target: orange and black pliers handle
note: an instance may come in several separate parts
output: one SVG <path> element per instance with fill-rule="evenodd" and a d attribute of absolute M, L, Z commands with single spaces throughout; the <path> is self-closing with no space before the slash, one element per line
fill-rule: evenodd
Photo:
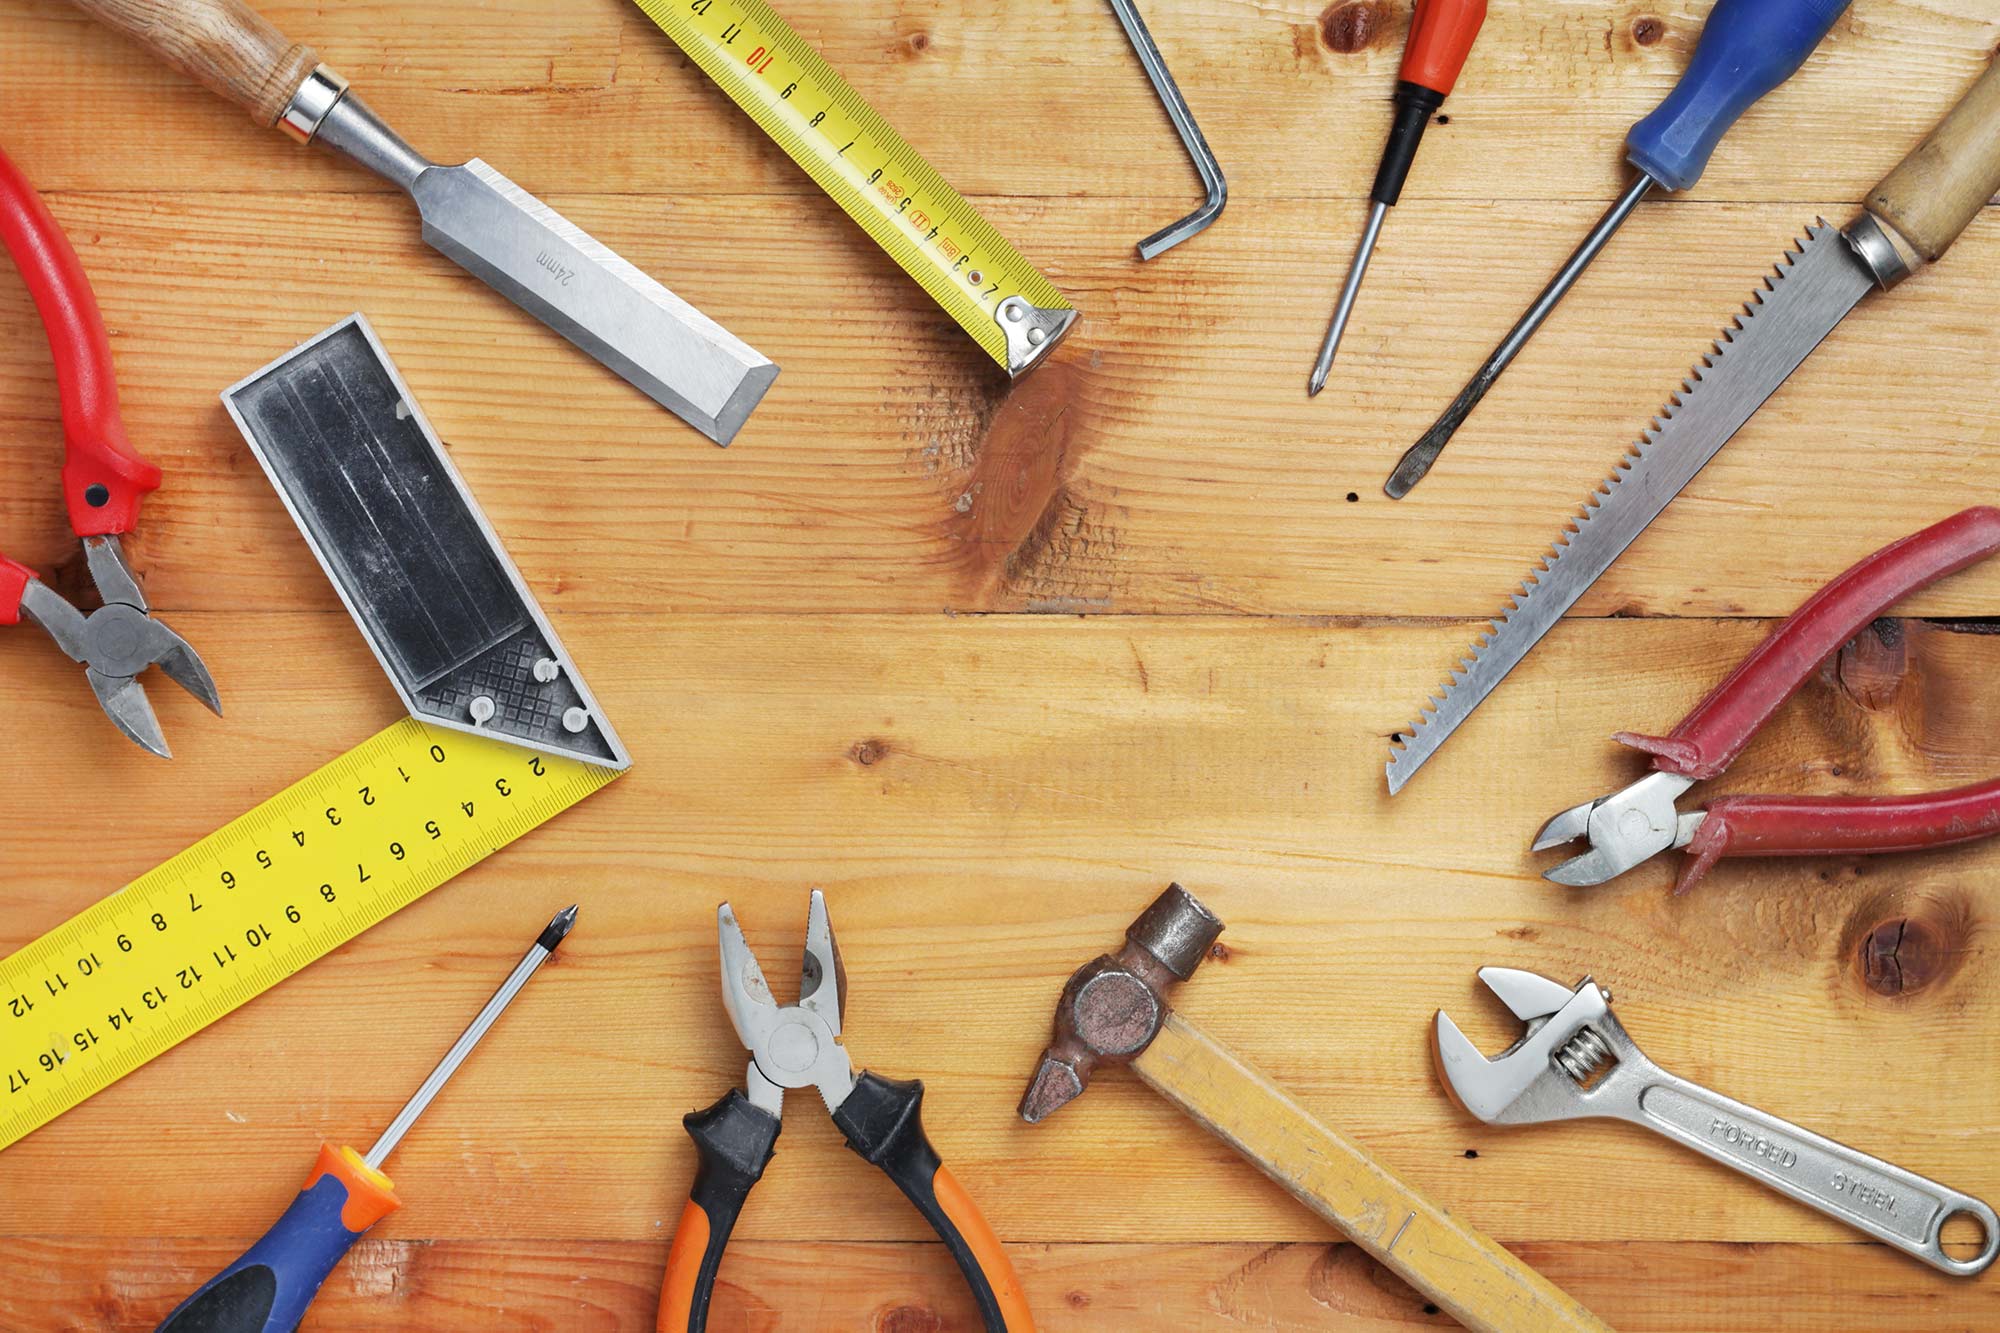
<path fill-rule="evenodd" d="M 965 1278 L 987 1333 L 1031 1333 L 1034 1327 L 1018 1278 L 995 1233 L 928 1141 L 921 1122 L 922 1082 L 889 1080 L 864 1070 L 833 1117 L 851 1149 L 890 1178 L 942 1239 Z M 713 1106 L 683 1119 L 701 1162 L 670 1251 L 657 1324 L 658 1333 L 703 1333 L 721 1257 L 744 1201 L 770 1161 L 781 1126 L 780 1118 L 756 1106 L 734 1088 Z"/>

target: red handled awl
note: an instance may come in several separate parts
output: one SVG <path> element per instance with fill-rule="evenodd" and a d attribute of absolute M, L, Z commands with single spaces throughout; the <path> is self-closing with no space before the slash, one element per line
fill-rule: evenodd
<path fill-rule="evenodd" d="M 1722 857 L 1887 853 L 1925 849 L 2000 835 L 2000 780 L 1917 796 L 1833 797 L 1725 796 L 1696 811 L 1681 813 L 1673 803 L 1696 782 L 1721 775 L 1759 729 L 1828 657 L 1901 598 L 2000 551 L 2000 509 L 1978 506 L 1885 548 L 1845 572 L 1791 615 L 1667 737 L 1618 732 L 1616 739 L 1653 756 L 1653 773 L 1615 794 L 1569 809 L 1545 824 L 1532 846 L 1541 852 L 1583 837 L 1591 849 L 1545 872 L 1553 882 L 1576 887 L 1598 885 L 1673 847 L 1689 849 L 1676 891 L 1688 890 Z"/>
<path fill-rule="evenodd" d="M 380 1170 L 382 1163 L 524 986 L 572 930 L 578 909 L 573 904 L 552 918 L 516 966 L 364 1157 L 352 1148 L 323 1144 L 306 1182 L 287 1210 L 259 1241 L 178 1306 L 155 1333 L 297 1333 L 308 1308 L 333 1268 L 370 1227 L 402 1206 L 389 1177 Z"/>
<path fill-rule="evenodd" d="M 16 624 L 24 616 L 41 626 L 67 656 L 86 667 L 87 679 L 106 715 L 128 737 L 160 758 L 171 754 L 138 675 L 152 665 L 219 715 L 221 711 L 214 682 L 196 651 L 172 629 L 152 618 L 146 598 L 121 549 L 120 538 L 134 529 L 142 497 L 159 487 L 162 473 L 131 446 L 122 420 L 107 334 L 93 291 L 71 244 L 33 187 L 6 156 L 0 152 L 0 237 L 25 281 L 50 342 L 66 443 L 61 483 L 72 529 L 82 542 L 87 566 L 103 605 L 87 615 L 40 581 L 34 570 L 0 555 L 0 624 Z"/>
<path fill-rule="evenodd" d="M 1309 396 L 1323 390 L 1389 209 L 1397 203 L 1427 126 L 1454 86 L 1487 14 L 1487 0 L 1418 0 L 1394 97 L 1396 115 L 1371 193 L 1372 209 L 1309 382 Z"/>

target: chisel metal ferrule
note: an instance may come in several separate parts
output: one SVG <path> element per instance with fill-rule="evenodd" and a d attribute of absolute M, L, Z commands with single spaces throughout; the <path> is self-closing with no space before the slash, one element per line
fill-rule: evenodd
<path fill-rule="evenodd" d="M 327 116 L 346 94 L 349 86 L 347 80 L 324 64 L 319 64 L 294 93 L 279 119 L 278 126 L 286 135 L 303 144 L 312 139 Z"/>
<path fill-rule="evenodd" d="M 1891 289 L 1910 276 L 1913 271 L 1911 264 L 1883 226 L 1872 214 L 1864 211 L 1844 232 L 1845 239 L 1884 290 Z"/>

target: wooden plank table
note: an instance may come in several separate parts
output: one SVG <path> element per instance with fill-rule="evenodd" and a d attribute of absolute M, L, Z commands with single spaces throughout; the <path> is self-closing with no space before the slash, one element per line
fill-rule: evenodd
<path fill-rule="evenodd" d="M 228 719 L 155 689 L 177 759 L 163 765 L 121 741 L 41 635 L 0 634 L 7 758 L 0 952 L 18 946 L 394 719 L 395 699 L 216 400 L 219 389 L 355 308 L 368 312 L 636 757 L 615 786 L 0 1155 L 0 1328 L 143 1330 L 278 1213 L 319 1137 L 366 1137 L 385 1121 L 551 908 L 578 898 L 580 929 L 393 1163 L 407 1203 L 333 1275 L 310 1326 L 370 1330 L 649 1330 L 669 1237 L 695 1163 L 678 1121 L 742 1074 L 714 978 L 713 904 L 731 897 L 767 959 L 796 946 L 809 885 L 828 888 L 851 979 L 849 1039 L 860 1061 L 930 1084 L 930 1130 L 1011 1249 L 1044 1330 L 1432 1327 L 1420 1301 L 1127 1077 L 1033 1130 L 1012 1115 L 1062 979 L 1175 877 L 1227 918 L 1230 957 L 1182 990 L 1183 1007 L 1395 1169 L 1528 1258 L 1621 1330 L 1979 1329 L 2000 1325 L 2000 1285 L 1950 1281 L 1657 1139 L 1611 1124 L 1494 1132 L 1454 1111 L 1431 1074 L 1425 1024 L 1442 1003 L 1492 1045 L 1504 1026 L 1472 979 L 1484 962 L 1604 979 L 1647 1049 L 1670 1067 L 1989 1199 L 2000 1195 L 2000 982 L 1992 943 L 2000 844 L 1902 858 L 1728 866 L 1689 897 L 1669 897 L 1670 857 L 1589 894 L 1546 885 L 1525 845 L 1541 819 L 1638 771 L 1607 733 L 1670 725 L 1768 626 L 1853 558 L 1997 491 L 2000 217 L 1979 221 L 1940 269 L 1861 309 L 1393 804 L 1380 770 L 1394 732 L 1781 249 L 1819 212 L 1838 220 L 1956 98 L 2000 40 L 1987 0 L 1862 0 L 1798 78 L 1748 117 L 1692 194 L 1645 207 L 1410 501 L 1384 500 L 1381 477 L 1620 185 L 1619 138 L 1684 66 L 1706 2 L 1500 5 L 1390 227 L 1328 393 L 1309 403 L 1302 385 L 1363 211 L 1409 7 L 1384 0 L 1154 0 L 1147 15 L 1231 180 L 1232 204 L 1213 231 L 1142 267 L 1132 241 L 1192 206 L 1194 181 L 1116 25 L 1098 0 L 790 0 L 781 7 L 1086 313 L 1056 360 L 1015 389 L 623 0 L 264 4 L 435 157 L 484 156 L 784 365 L 777 388 L 732 449 L 721 453 L 421 245 L 405 201 L 326 155 L 294 150 L 56 2 L 0 0 L 0 139 L 67 225 L 105 306 L 135 441 L 168 470 L 135 547 L 152 599 L 214 668 Z M 2000 563 L 1928 591 L 1829 665 L 1725 784 L 1816 791 L 1924 790 L 2000 771 Z M 715 1329 L 962 1331 L 973 1317 L 955 1273 L 916 1215 L 802 1103 L 723 1269 Z M 0 278 L 0 531 L 10 552 L 78 583 L 54 482 L 60 435 L 46 350 L 23 289 Z"/>

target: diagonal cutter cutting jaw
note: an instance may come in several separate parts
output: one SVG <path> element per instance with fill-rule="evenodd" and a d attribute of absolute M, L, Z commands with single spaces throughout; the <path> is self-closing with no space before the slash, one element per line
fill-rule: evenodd
<path fill-rule="evenodd" d="M 1616 793 L 1567 809 L 1547 822 L 1534 839 L 1533 851 L 1547 851 L 1583 838 L 1590 849 L 1544 872 L 1544 878 L 1569 887 L 1594 887 L 1620 875 L 1661 852 L 1688 845 L 1702 821 L 1704 811 L 1681 813 L 1674 802 L 1694 784 L 1693 778 L 1665 772 L 1654 772 Z"/>
<path fill-rule="evenodd" d="M 106 716 L 131 740 L 158 757 L 172 757 L 164 734 L 138 676 L 153 665 L 219 717 L 222 711 L 216 686 L 201 657 L 181 635 L 151 616 L 149 605 L 115 534 L 82 538 L 87 566 L 103 605 L 86 614 L 20 567 L 19 614 L 39 625 L 63 653 L 86 668 L 87 679 Z"/>
<path fill-rule="evenodd" d="M 840 1109 L 857 1081 L 848 1052 L 840 1043 L 842 1002 L 847 982 L 822 891 L 814 889 L 811 898 L 797 1004 L 779 1006 L 729 903 L 720 904 L 717 914 L 724 1005 L 740 1041 L 751 1056 L 744 1088 L 752 1104 L 774 1116 L 781 1116 L 784 1090 L 816 1087 L 831 1113 Z"/>

